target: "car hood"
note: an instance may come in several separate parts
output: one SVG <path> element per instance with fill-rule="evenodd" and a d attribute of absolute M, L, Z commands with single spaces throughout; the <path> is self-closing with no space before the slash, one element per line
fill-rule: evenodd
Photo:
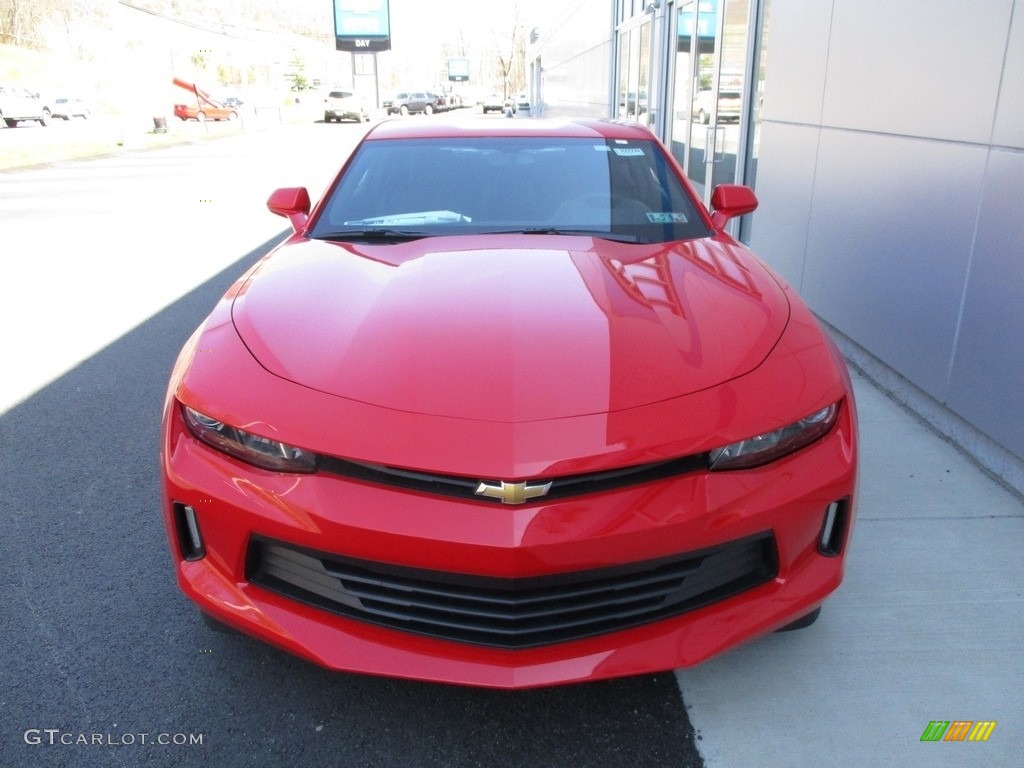
<path fill-rule="evenodd" d="M 242 340 L 261 365 L 275 375 L 324 393 L 400 411 L 447 417 L 503 422 L 525 422 L 618 411 L 679 397 L 720 384 L 755 369 L 770 352 L 786 325 L 790 308 L 781 287 L 741 246 L 713 239 L 645 246 L 622 245 L 585 237 L 490 235 L 471 238 L 430 238 L 394 245 L 356 245 L 299 239 L 283 246 L 262 262 L 235 296 L 231 317 Z"/>

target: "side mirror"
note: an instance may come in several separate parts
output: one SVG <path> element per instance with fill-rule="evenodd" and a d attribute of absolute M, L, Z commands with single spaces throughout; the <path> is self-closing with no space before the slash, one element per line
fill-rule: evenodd
<path fill-rule="evenodd" d="M 722 184 L 714 188 L 711 199 L 712 221 L 716 229 L 721 230 L 730 219 L 753 212 L 758 206 L 758 201 L 754 193 L 749 187 L 741 185 Z"/>
<path fill-rule="evenodd" d="M 273 192 L 267 200 L 267 207 L 274 214 L 288 218 L 295 232 L 299 231 L 306 223 L 311 206 L 309 194 L 305 187 L 296 188 L 282 188 Z"/>

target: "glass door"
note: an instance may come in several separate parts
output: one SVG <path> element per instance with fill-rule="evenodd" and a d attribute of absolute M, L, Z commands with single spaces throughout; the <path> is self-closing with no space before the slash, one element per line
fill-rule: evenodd
<path fill-rule="evenodd" d="M 690 107 L 693 101 L 693 92 L 696 46 L 694 40 L 695 32 L 694 25 L 697 4 L 695 0 L 680 0 L 674 7 L 670 37 L 670 60 L 667 70 L 669 74 L 668 92 L 666 100 L 667 114 L 666 142 L 676 160 L 683 169 L 687 169 L 689 157 Z"/>
<path fill-rule="evenodd" d="M 686 173 L 700 196 L 707 202 L 710 197 L 709 187 L 718 151 L 720 134 L 717 117 L 719 66 L 719 47 L 721 19 L 718 13 L 721 0 L 698 0 L 695 4 L 697 13 L 686 21 L 693 28 L 691 38 L 694 54 L 689 58 L 693 68 L 690 74 L 692 80 L 690 110 L 688 117 L 689 135 L 689 153 Z"/>
<path fill-rule="evenodd" d="M 651 24 L 648 19 L 638 27 L 620 33 L 619 40 L 618 102 L 617 115 L 619 119 L 635 121 L 647 121 L 648 99 L 647 91 L 649 82 L 651 47 Z"/>
<path fill-rule="evenodd" d="M 738 160 L 744 132 L 744 86 L 747 67 L 748 16 L 750 0 L 681 0 L 676 5 L 674 16 L 675 53 L 670 87 L 671 105 L 667 142 L 689 179 L 705 202 L 709 202 L 712 189 L 718 183 L 737 183 Z"/>

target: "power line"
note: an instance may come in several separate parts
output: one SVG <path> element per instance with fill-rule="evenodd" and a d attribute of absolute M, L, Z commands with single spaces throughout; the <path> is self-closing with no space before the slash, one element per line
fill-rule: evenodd
<path fill-rule="evenodd" d="M 278 39 L 282 37 L 282 33 L 278 30 L 249 27 L 221 22 L 198 22 L 152 9 L 139 6 L 127 0 L 118 0 L 119 4 L 129 9 L 141 12 L 160 19 L 211 34 L 218 35 L 248 42 L 264 42 L 257 37 L 243 36 L 240 31 L 255 33 L 260 36 Z M 287 35 L 304 39 L 329 40 L 334 41 L 334 34 L 288 32 Z M 229 27 L 235 32 L 228 31 Z"/>

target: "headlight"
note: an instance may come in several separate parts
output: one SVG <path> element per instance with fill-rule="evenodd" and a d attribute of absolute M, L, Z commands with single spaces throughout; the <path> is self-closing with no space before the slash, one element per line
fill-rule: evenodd
<path fill-rule="evenodd" d="M 295 447 L 250 433 L 211 418 L 189 407 L 182 405 L 183 419 L 188 429 L 197 439 L 210 446 L 240 460 L 267 470 L 296 473 L 313 473 L 316 469 L 316 455 Z"/>
<path fill-rule="evenodd" d="M 770 462 L 794 452 L 827 434 L 835 423 L 840 404 L 834 403 L 798 421 L 777 430 L 736 442 L 709 452 L 709 467 L 713 470 L 726 470 L 750 468 Z"/>

